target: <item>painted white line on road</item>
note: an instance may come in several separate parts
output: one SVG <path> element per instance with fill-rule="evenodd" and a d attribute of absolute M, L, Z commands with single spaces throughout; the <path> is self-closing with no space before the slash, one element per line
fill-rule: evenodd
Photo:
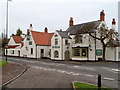
<path fill-rule="evenodd" d="M 94 75 L 84 74 L 85 76 L 94 77 L 96 77 Z"/>
<path fill-rule="evenodd" d="M 83 70 L 87 70 L 96 71 L 94 68 L 81 66 L 73 65 L 75 66 L 68 66 L 66 67 L 71 68 Z"/>
<path fill-rule="evenodd" d="M 81 74 L 77 73 L 73 73 L 72 75 L 80 76 L 79 75 Z"/>
<path fill-rule="evenodd" d="M 61 66 L 66 64 L 56 64 L 56 66 Z"/>
<path fill-rule="evenodd" d="M 118 69 L 111 69 L 114 71 L 119 72 L 120 70 Z"/>
<path fill-rule="evenodd" d="M 114 73 L 118 73 L 119 70 L 110 68 L 105 67 L 101 67 L 109 71 Z"/>
<path fill-rule="evenodd" d="M 56 70 L 61 73 L 65 73 L 67 71 L 60 70 Z"/>
<path fill-rule="evenodd" d="M 116 79 L 104 77 L 101 79 L 108 80 L 114 81 Z"/>
<path fill-rule="evenodd" d="M 96 76 L 88 74 L 84 74 L 72 72 L 70 72 L 62 70 L 58 70 L 50 68 L 46 68 L 42 67 L 32 66 L 34 68 L 43 70 L 48 71 L 56 71 L 60 73 L 64 73 L 69 75 L 80 76 L 81 75 L 89 77 L 99 78 Z M 109 80 L 114 81 L 116 79 L 106 77 L 102 77 L 103 80 Z"/>
<path fill-rule="evenodd" d="M 75 65 L 72 67 L 76 67 L 79 68 L 80 66 Z"/>

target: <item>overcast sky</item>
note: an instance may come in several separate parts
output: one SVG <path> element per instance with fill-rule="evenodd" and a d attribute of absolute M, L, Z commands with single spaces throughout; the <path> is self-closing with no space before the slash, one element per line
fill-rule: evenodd
<path fill-rule="evenodd" d="M 99 17 L 101 11 L 104 9 L 105 13 L 105 20 L 107 23 L 109 28 L 111 28 L 111 23 L 113 18 L 115 18 L 117 23 L 116 23 L 118 27 L 118 1 L 120 0 L 12 0 L 12 2 L 9 2 L 9 35 L 13 34 L 11 33 L 15 34 L 17 29 L 20 27 L 24 34 L 29 27 L 29 24 L 33 24 L 33 28 L 35 31 L 39 31 L 43 32 L 43 31 L 46 26 L 49 30 L 49 32 L 55 32 L 55 30 L 57 30 L 61 29 L 65 30 L 68 28 L 69 24 L 69 18 L 72 17 L 73 17 L 74 21 L 74 24 L 78 24 L 96 20 L 99 20 L 100 15 Z M 2 33 L 6 26 L 5 27 L 6 19 L 6 1 L 8 0 L 0 0 L 0 33 Z"/>

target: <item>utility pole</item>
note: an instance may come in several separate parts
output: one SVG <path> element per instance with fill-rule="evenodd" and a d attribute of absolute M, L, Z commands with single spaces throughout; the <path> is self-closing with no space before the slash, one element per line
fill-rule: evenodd
<path fill-rule="evenodd" d="M 7 4 L 6 11 L 6 42 L 8 42 L 8 2 L 12 0 L 7 0 Z M 7 61 L 7 52 L 8 54 L 7 45 L 6 47 L 6 63 Z"/>

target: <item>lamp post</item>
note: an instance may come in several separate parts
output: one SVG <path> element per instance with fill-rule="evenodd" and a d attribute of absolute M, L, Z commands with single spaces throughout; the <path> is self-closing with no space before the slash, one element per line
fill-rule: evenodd
<path fill-rule="evenodd" d="M 6 40 L 8 43 L 8 2 L 13 0 L 7 0 L 7 4 L 6 11 Z M 7 52 L 7 46 L 6 49 L 6 63 L 7 61 L 7 54 L 8 50 Z"/>

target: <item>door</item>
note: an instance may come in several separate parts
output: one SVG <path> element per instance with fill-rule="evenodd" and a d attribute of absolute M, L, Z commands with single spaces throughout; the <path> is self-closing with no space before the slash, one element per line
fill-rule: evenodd
<path fill-rule="evenodd" d="M 18 55 L 20 58 L 20 51 L 18 51 Z"/>
<path fill-rule="evenodd" d="M 70 52 L 67 50 L 65 53 L 65 60 L 70 60 Z"/>
<path fill-rule="evenodd" d="M 44 49 L 41 49 L 41 58 L 44 58 Z"/>

